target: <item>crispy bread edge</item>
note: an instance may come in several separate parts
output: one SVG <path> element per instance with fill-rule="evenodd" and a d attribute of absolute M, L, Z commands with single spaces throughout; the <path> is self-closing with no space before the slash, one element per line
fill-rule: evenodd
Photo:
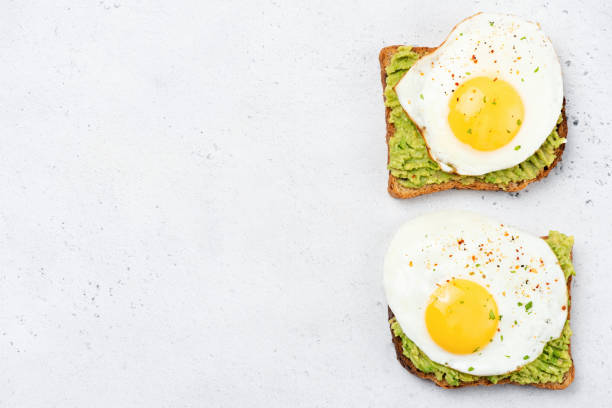
<path fill-rule="evenodd" d="M 437 385 L 444 388 L 451 389 L 472 386 L 489 386 L 503 384 L 508 384 L 523 385 L 508 379 L 502 380 L 495 384 L 484 378 L 471 383 L 463 383 L 457 386 L 453 386 L 444 380 L 438 380 L 434 374 L 426 373 L 417 369 L 409 358 L 403 354 L 402 342 L 400 337 L 394 335 L 392 329 L 390 328 L 393 343 L 395 348 L 397 359 L 403 367 L 413 374 L 423 379 L 432 381 Z M 573 360 L 571 353 L 571 338 L 568 349 L 572 365 L 566 374 L 563 382 L 559 383 L 539 383 L 527 384 L 535 387 L 554 390 L 560 390 L 568 387 L 574 381 L 575 371 Z M 570 319 L 571 305 L 571 289 L 572 275 L 567 281 L 569 306 L 568 309 L 568 320 Z M 388 318 L 389 320 L 395 316 L 388 306 Z M 541 237 L 545 239 L 548 237 Z"/>
<path fill-rule="evenodd" d="M 556 149 L 555 153 L 556 157 L 552 164 L 540 172 L 535 178 L 517 183 L 510 183 L 505 186 L 477 181 L 471 184 L 463 184 L 458 181 L 451 181 L 438 184 L 431 184 L 415 189 L 403 187 L 393 175 L 389 171 L 388 184 L 388 191 L 390 195 L 396 198 L 413 198 L 422 195 L 450 189 L 488 190 L 497 191 L 515 192 L 523 189 L 529 184 L 546 177 L 561 159 L 565 147 L 565 143 Z M 380 52 L 379 57 L 381 69 L 381 78 L 383 90 L 383 98 L 386 85 L 386 68 L 389 64 L 393 55 L 400 45 L 384 47 Z M 388 154 L 387 163 L 389 162 L 389 149 L 388 142 L 395 132 L 395 128 L 389 121 L 390 109 L 385 107 L 386 129 L 387 127 L 386 138 Z M 558 132 L 560 137 L 567 138 L 568 129 L 565 111 L 565 99 L 562 110 L 563 121 L 558 125 Z M 435 50 L 437 48 L 425 47 L 413 47 L 412 50 L 416 52 L 419 56 L 423 56 Z"/>

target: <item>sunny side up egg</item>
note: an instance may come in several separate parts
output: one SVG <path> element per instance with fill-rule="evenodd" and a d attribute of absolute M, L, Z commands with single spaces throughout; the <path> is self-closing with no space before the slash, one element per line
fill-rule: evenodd
<path fill-rule="evenodd" d="M 428 214 L 409 221 L 398 230 L 389 247 L 384 263 L 384 287 L 388 303 L 403 331 L 431 360 L 465 373 L 477 375 L 497 375 L 511 372 L 534 360 L 541 354 L 546 343 L 560 335 L 567 318 L 568 293 L 565 278 L 554 253 L 543 239 L 504 225 L 479 215 L 460 211 L 446 211 Z"/>
<path fill-rule="evenodd" d="M 439 164 L 442 170 L 463 175 L 480 175 L 514 166 L 527 159 L 542 145 L 557 123 L 563 105 L 563 87 L 560 63 L 551 42 L 536 23 L 527 22 L 511 15 L 481 13 L 468 18 L 457 25 L 443 44 L 431 53 L 419 59 L 396 85 L 395 90 L 403 109 L 415 124 L 425 139 L 430 156 Z"/>

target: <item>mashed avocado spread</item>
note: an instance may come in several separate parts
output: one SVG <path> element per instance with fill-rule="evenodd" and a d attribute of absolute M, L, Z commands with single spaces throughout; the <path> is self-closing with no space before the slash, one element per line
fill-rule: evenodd
<path fill-rule="evenodd" d="M 411 47 L 403 46 L 398 48 L 386 70 L 385 105 L 390 109 L 389 122 L 395 126 L 395 132 L 389 141 L 389 162 L 388 167 L 392 175 L 396 177 L 401 185 L 407 188 L 419 188 L 428 184 L 437 184 L 449 181 L 458 181 L 464 184 L 472 184 L 477 180 L 498 185 L 505 186 L 513 182 L 519 182 L 535 178 L 544 168 L 552 164 L 556 156 L 555 151 L 561 144 L 565 143 L 565 139 L 560 137 L 555 127 L 539 149 L 531 156 L 521 163 L 513 167 L 488 173 L 481 176 L 462 176 L 442 171 L 437 163 L 430 158 L 427 151 L 425 141 L 413 123 L 402 109 L 393 87 L 397 84 L 404 74 L 419 58 L 418 54 L 412 51 Z M 562 121 L 561 115 L 558 122 Z"/>
<path fill-rule="evenodd" d="M 568 318 L 559 338 L 549 341 L 545 346 L 542 353 L 537 359 L 515 371 L 503 375 L 485 376 L 492 384 L 507 379 L 521 384 L 542 383 L 561 383 L 572 365 L 569 350 L 571 331 Z M 463 373 L 432 361 L 405 335 L 396 319 L 392 317 L 389 321 L 393 334 L 400 337 L 402 341 L 403 354 L 410 359 L 416 368 L 425 373 L 433 373 L 439 381 L 444 380 L 450 385 L 454 386 L 479 380 L 481 377 Z M 575 274 L 570 256 L 573 245 L 573 237 L 551 230 L 546 241 L 557 257 L 566 279 Z"/>

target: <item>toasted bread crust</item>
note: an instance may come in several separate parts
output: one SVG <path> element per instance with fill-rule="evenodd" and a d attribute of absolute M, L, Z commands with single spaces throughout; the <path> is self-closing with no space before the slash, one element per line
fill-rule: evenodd
<path fill-rule="evenodd" d="M 403 354 L 402 341 L 399 336 L 395 336 L 390 327 L 393 342 L 396 352 L 397 359 L 403 367 L 413 374 L 421 378 L 432 381 L 438 386 L 449 389 L 471 386 L 488 386 L 502 384 L 507 384 L 524 385 L 507 379 L 501 380 L 495 384 L 491 382 L 484 377 L 477 381 L 468 383 L 463 383 L 457 386 L 453 386 L 444 380 L 438 380 L 434 374 L 426 373 L 417 369 L 409 358 Z M 568 350 L 572 364 L 569 371 L 566 374 L 562 383 L 539 383 L 527 384 L 535 387 L 554 390 L 558 390 L 566 388 L 573 382 L 575 374 L 574 364 L 571 353 L 571 338 Z M 568 320 L 570 319 L 571 305 L 571 285 L 572 277 L 570 276 L 567 281 L 568 295 L 569 304 L 568 309 Z M 388 306 L 388 320 L 392 319 L 395 316 Z M 545 239 L 548 237 L 541 237 Z"/>
<path fill-rule="evenodd" d="M 389 172 L 388 185 L 388 191 L 390 195 L 396 198 L 411 198 L 426 194 L 452 189 L 487 190 L 513 192 L 524 189 L 528 184 L 546 177 L 561 159 L 566 144 L 562 144 L 555 150 L 555 159 L 551 165 L 543 169 L 535 178 L 516 183 L 514 182 L 504 186 L 480 181 L 476 181 L 471 184 L 463 184 L 458 181 L 450 181 L 438 184 L 430 184 L 416 189 L 404 187 L 399 183 L 398 179 Z M 383 90 L 383 96 L 386 85 L 386 68 L 390 63 L 392 57 L 400 45 L 384 47 L 380 52 L 379 57 L 381 69 L 381 78 Z M 386 106 L 386 115 L 385 113 L 387 127 L 386 138 L 388 150 L 388 157 L 387 164 L 389 161 L 389 139 L 395 134 L 395 126 L 389 122 L 390 109 Z M 565 113 L 565 100 L 561 112 L 563 120 L 558 126 L 558 132 L 560 137 L 567 138 L 567 121 Z M 425 47 L 413 47 L 412 50 L 421 56 L 423 56 L 435 50 L 437 48 Z"/>

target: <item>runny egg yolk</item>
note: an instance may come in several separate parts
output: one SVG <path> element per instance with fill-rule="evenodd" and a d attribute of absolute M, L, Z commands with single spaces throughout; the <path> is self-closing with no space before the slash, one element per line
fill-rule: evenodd
<path fill-rule="evenodd" d="M 484 287 L 473 281 L 461 279 L 452 279 L 435 290 L 431 296 L 425 314 L 426 326 L 431 337 L 440 347 L 449 352 L 456 354 L 470 354 L 482 349 L 491 341 L 496 332 L 500 318 L 495 300 L 492 296 Z"/>
<path fill-rule="evenodd" d="M 507 145 L 518 133 L 524 118 L 524 107 L 520 96 L 511 84 L 501 79 L 484 77 L 473 78 L 461 84 L 453 93 L 449 103 L 449 109 L 448 121 L 454 135 L 461 141 L 480 151 L 492 151 Z"/>

